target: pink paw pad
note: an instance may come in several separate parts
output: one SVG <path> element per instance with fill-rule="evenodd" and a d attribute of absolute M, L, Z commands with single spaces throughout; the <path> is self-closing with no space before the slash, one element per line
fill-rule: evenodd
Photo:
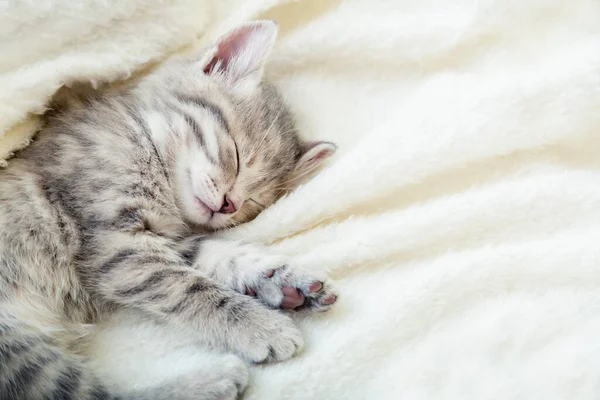
<path fill-rule="evenodd" d="M 322 289 L 323 285 L 321 282 L 317 281 L 315 282 L 313 282 L 309 287 L 309 292 L 312 293 L 316 292 Z"/>
<path fill-rule="evenodd" d="M 285 309 L 294 309 L 303 305 L 305 301 L 305 297 L 297 288 L 293 287 L 283 287 L 282 290 L 284 297 L 281 303 L 281 307 Z"/>
<path fill-rule="evenodd" d="M 274 275 L 276 271 L 274 270 L 276 269 L 271 269 L 265 272 L 265 276 L 268 278 L 272 278 Z"/>
<path fill-rule="evenodd" d="M 330 305 L 336 302 L 337 298 L 337 296 L 333 294 L 330 294 L 330 295 L 322 299 L 322 304 L 326 305 Z"/>

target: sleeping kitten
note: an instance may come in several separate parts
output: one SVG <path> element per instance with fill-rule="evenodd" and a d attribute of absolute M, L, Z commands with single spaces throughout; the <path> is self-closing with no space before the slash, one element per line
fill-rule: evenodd
<path fill-rule="evenodd" d="M 212 231 L 248 221 L 314 171 L 336 148 L 329 142 L 304 143 L 298 138 L 292 117 L 274 88 L 262 80 L 264 63 L 277 34 L 276 24 L 264 21 L 243 25 L 220 38 L 213 46 L 195 57 L 174 59 L 133 86 L 114 93 L 98 95 L 51 117 L 32 145 L 21 152 L 0 175 L 0 399 L 234 399 L 245 389 L 247 373 L 240 363 L 210 366 L 211 370 L 152 389 L 111 394 L 77 351 L 77 341 L 100 316 L 125 310 L 165 323 L 172 330 L 191 330 L 200 344 L 229 351 L 255 363 L 285 360 L 302 348 L 302 337 L 290 319 L 276 308 L 327 311 L 337 299 L 333 289 L 322 278 L 299 268 L 258 245 L 225 241 Z"/>

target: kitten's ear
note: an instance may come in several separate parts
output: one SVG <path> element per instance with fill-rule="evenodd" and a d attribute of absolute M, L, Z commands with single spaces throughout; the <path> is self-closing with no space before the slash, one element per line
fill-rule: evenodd
<path fill-rule="evenodd" d="M 273 21 L 264 20 L 244 24 L 230 31 L 219 38 L 212 49 L 205 56 L 202 61 L 204 73 L 221 78 L 227 85 L 234 86 L 242 83 L 258 85 L 262 77 L 265 62 L 275 41 L 278 31 L 278 25 Z"/>
<path fill-rule="evenodd" d="M 305 176 L 313 172 L 326 160 L 332 156 L 335 152 L 337 147 L 334 143 L 322 141 L 312 142 L 305 144 L 303 153 L 297 162 L 294 173 L 298 176 Z"/>

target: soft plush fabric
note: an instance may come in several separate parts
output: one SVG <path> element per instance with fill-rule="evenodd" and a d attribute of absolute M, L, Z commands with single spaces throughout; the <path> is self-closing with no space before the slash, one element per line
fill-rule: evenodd
<path fill-rule="evenodd" d="M 61 85 L 81 81 L 91 82 L 96 84 L 125 78 L 149 63 L 160 59 L 170 52 L 194 41 L 207 27 L 211 10 L 209 0 L 142 0 L 130 1 L 108 0 L 49 0 L 29 1 L 9 0 L 0 2 L 0 165 L 15 150 L 27 144 L 37 128 L 35 115 L 43 112 L 49 99 Z"/>
<path fill-rule="evenodd" d="M 305 137 L 337 141 L 340 152 L 324 172 L 247 225 L 231 232 L 233 236 L 263 241 L 309 265 L 328 269 L 342 291 L 338 306 L 328 314 L 301 320 L 308 341 L 305 353 L 289 362 L 254 368 L 248 399 L 600 399 L 600 141 L 600 4 L 595 0 L 453 0 L 337 1 L 215 0 L 212 7 L 193 12 L 198 3 L 171 5 L 163 2 L 129 1 L 125 20 L 93 11 L 107 2 L 89 2 L 80 7 L 85 19 L 81 24 L 59 22 L 76 14 L 74 2 L 39 2 L 30 14 L 8 15 L 10 37 L 2 35 L 2 69 L 0 102 L 3 130 L 40 108 L 61 79 L 113 79 L 183 44 L 209 21 L 204 40 L 245 19 L 270 18 L 279 21 L 282 30 L 269 70 L 295 111 Z M 46 44 L 53 27 L 60 27 L 61 40 L 51 50 Z M 44 22 L 19 25 L 22 15 L 45 15 Z M 5 33 L 7 14 L 0 13 L 0 29 Z M 81 33 L 81 29 L 95 24 L 96 30 Z M 105 9 L 117 13 L 116 1 Z"/>

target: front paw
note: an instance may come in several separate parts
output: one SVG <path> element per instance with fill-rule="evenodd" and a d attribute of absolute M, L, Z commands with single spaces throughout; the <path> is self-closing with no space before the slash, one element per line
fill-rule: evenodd
<path fill-rule="evenodd" d="M 292 357 L 303 349 L 304 343 L 301 333 L 289 317 L 274 310 L 270 310 L 250 299 L 245 296 L 244 318 L 237 323 L 238 331 L 232 334 L 231 341 L 233 349 L 243 357 L 255 363 L 261 363 L 286 360 Z"/>
<path fill-rule="evenodd" d="M 326 278 L 325 274 L 306 270 L 294 264 L 292 260 L 281 256 L 269 255 L 263 248 L 260 252 L 251 252 L 237 260 L 239 277 L 236 283 L 237 290 L 243 293 L 257 298 L 266 305 L 274 308 L 293 309 L 298 310 L 302 309 L 321 312 L 328 311 L 336 301 L 338 297 L 337 291 Z"/>
<path fill-rule="evenodd" d="M 256 297 L 264 304 L 273 308 L 293 309 L 298 310 L 302 309 L 321 312 L 328 311 L 336 301 L 338 296 L 337 292 L 322 272 L 310 271 L 301 267 L 287 257 L 270 253 L 269 249 L 259 245 L 219 240 L 212 240 L 203 243 L 195 262 L 198 269 L 202 269 L 212 278 L 222 284 L 241 293 Z"/>

